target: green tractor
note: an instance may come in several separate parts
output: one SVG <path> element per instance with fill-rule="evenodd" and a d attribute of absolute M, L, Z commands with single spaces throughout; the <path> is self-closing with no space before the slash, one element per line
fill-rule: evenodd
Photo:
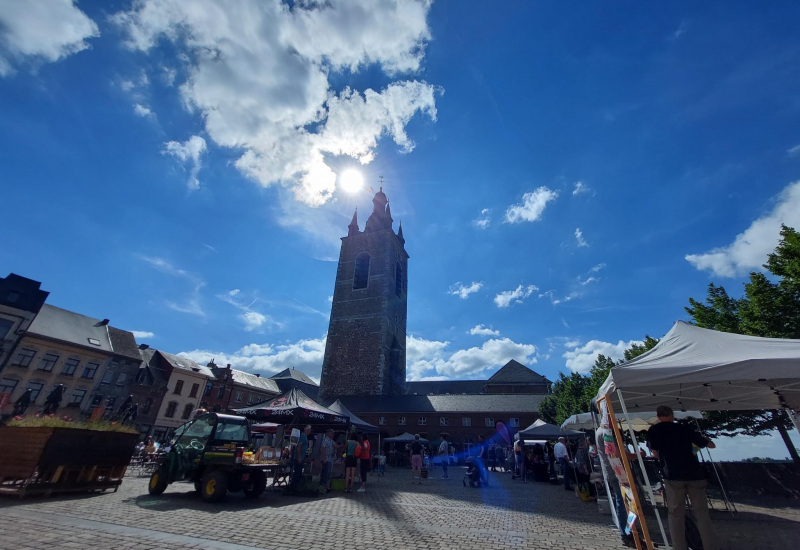
<path fill-rule="evenodd" d="M 259 496 L 266 490 L 268 475 L 276 466 L 257 464 L 244 464 L 242 459 L 245 451 L 250 445 L 250 433 L 248 421 L 245 417 L 216 413 L 205 413 L 177 429 L 172 447 L 150 479 L 148 490 L 151 495 L 161 495 L 170 483 L 181 481 L 193 483 L 195 488 L 206 502 L 218 502 L 229 492 L 242 491 L 246 497 L 254 498 Z"/>

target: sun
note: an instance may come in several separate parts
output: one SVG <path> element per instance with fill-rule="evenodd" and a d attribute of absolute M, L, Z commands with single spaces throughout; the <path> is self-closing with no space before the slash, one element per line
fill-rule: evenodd
<path fill-rule="evenodd" d="M 340 185 L 343 190 L 348 193 L 354 193 L 362 189 L 364 183 L 362 174 L 358 170 L 352 169 L 348 169 L 340 174 L 339 179 Z"/>

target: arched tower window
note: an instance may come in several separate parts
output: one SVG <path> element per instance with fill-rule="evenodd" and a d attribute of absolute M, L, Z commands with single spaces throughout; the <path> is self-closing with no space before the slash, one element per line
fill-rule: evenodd
<path fill-rule="evenodd" d="M 353 285 L 353 289 L 360 289 L 367 288 L 369 275 L 370 257 L 368 253 L 362 253 L 355 257 L 355 265 Z"/>
<path fill-rule="evenodd" d="M 400 262 L 397 262 L 395 272 L 395 293 L 397 297 L 400 297 L 403 289 L 403 271 Z"/>

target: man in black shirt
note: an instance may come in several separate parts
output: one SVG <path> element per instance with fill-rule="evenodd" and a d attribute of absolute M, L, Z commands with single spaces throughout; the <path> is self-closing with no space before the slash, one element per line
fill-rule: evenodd
<path fill-rule="evenodd" d="M 718 545 L 712 528 L 707 505 L 705 475 L 693 451 L 693 445 L 702 448 L 715 448 L 715 444 L 687 426 L 675 423 L 672 408 L 660 405 L 656 410 L 659 423 L 650 428 L 647 435 L 647 443 L 655 458 L 659 460 L 663 473 L 669 513 L 669 525 L 673 548 L 677 550 L 687 550 L 685 534 L 685 500 L 688 493 L 692 505 L 703 544 L 704 550 L 718 550 Z"/>

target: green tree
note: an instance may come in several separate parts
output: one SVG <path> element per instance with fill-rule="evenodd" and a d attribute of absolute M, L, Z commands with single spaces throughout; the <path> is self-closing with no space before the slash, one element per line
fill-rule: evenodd
<path fill-rule="evenodd" d="M 544 399 L 540 406 L 539 413 L 545 421 L 558 425 L 574 414 L 589 412 L 591 399 L 595 397 L 599 389 L 608 376 L 611 368 L 617 364 L 612 358 L 599 354 L 587 376 L 575 372 L 568 376 L 559 372 L 559 379 L 554 383 L 551 394 Z M 626 361 L 630 360 L 651 349 L 657 344 L 658 341 L 647 334 L 642 344 L 635 343 L 623 352 Z"/>
<path fill-rule="evenodd" d="M 800 233 L 784 224 L 781 230 L 781 240 L 774 252 L 770 254 L 764 267 L 778 282 L 773 282 L 764 273 L 753 272 L 745 285 L 743 297 L 738 300 L 730 297 L 723 287 L 710 284 L 705 305 L 689 297 L 690 307 L 685 308 L 696 325 L 720 331 L 775 338 L 800 338 Z M 800 457 L 788 434 L 788 430 L 792 428 L 791 421 L 785 411 L 706 411 L 700 424 L 702 428 L 717 436 L 752 435 L 766 435 L 777 428 L 795 463 L 800 463 Z"/>

